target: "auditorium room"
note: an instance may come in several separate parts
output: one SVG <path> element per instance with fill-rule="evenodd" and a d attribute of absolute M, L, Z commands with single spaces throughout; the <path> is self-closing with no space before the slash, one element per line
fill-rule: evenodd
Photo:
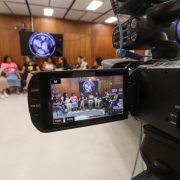
<path fill-rule="evenodd" d="M 0 0 L 0 118 L 1 122 L 0 131 L 0 180 L 128 180 L 145 170 L 146 166 L 139 152 L 139 145 L 142 140 L 142 130 L 143 122 L 127 114 L 127 72 L 115 70 L 109 71 L 103 67 L 103 62 L 124 61 L 131 59 L 117 56 L 113 41 L 113 34 L 119 20 L 114 13 L 110 0 Z M 127 14 L 120 14 L 120 22 L 124 23 L 131 17 Z M 132 51 L 143 56 L 148 53 L 144 50 Z M 45 118 L 40 118 L 39 113 Z"/>

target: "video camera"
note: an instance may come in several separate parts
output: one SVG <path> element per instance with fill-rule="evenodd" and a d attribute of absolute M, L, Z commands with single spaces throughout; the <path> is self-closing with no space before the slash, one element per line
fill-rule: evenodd
<path fill-rule="evenodd" d="M 34 75 L 30 82 L 28 90 L 28 103 L 32 122 L 37 129 L 42 132 L 49 132 L 110 122 L 127 119 L 128 115 L 128 111 L 133 116 L 148 123 L 144 127 L 145 136 L 140 148 L 141 155 L 148 168 L 132 180 L 180 180 L 180 174 L 180 99 L 179 95 L 180 89 L 179 81 L 180 77 L 180 61 L 176 60 L 180 40 L 179 35 L 179 23 L 174 21 L 180 18 L 180 0 L 110 0 L 115 14 L 127 14 L 131 15 L 130 19 L 122 24 L 123 34 L 123 47 L 125 50 L 142 49 L 151 49 L 152 53 L 153 59 L 146 62 L 126 60 L 104 60 L 102 63 L 104 70 L 69 71 L 55 72 L 41 72 Z M 113 46 L 118 49 L 121 41 L 119 28 L 117 26 L 112 34 Z"/>

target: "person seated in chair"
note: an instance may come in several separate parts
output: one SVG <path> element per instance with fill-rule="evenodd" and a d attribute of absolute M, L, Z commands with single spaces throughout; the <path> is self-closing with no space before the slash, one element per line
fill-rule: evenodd
<path fill-rule="evenodd" d="M 8 83 L 6 78 L 2 76 L 3 69 L 0 68 L 0 98 L 2 98 L 9 97 L 9 96 L 6 92 L 7 89 L 9 88 Z"/>
<path fill-rule="evenodd" d="M 56 65 L 53 58 L 52 57 L 48 57 L 44 63 L 43 62 L 43 66 L 42 70 L 45 71 L 52 71 L 56 69 Z"/>
<path fill-rule="evenodd" d="M 83 109 L 85 112 L 84 104 L 86 103 L 83 101 L 87 100 L 87 98 L 82 91 L 80 94 L 79 100 L 80 102 L 80 108 L 78 109 Z"/>
<path fill-rule="evenodd" d="M 105 113 L 109 113 L 108 112 L 110 101 L 110 96 L 107 90 L 105 90 L 105 92 L 102 98 L 102 106 L 105 111 Z"/>
<path fill-rule="evenodd" d="M 101 62 L 102 64 L 102 58 L 98 56 L 98 57 L 95 58 L 94 65 L 92 68 L 93 69 L 97 69 L 100 70 L 98 69 L 103 69 Z"/>
<path fill-rule="evenodd" d="M 81 69 L 84 70 L 89 69 L 88 63 L 87 63 L 85 58 L 82 58 L 81 61 Z"/>
<path fill-rule="evenodd" d="M 119 96 L 117 92 L 115 92 L 115 94 L 112 100 L 110 100 L 110 104 L 109 109 L 110 110 L 112 111 L 114 106 L 117 106 L 117 104 L 119 100 Z"/>
<path fill-rule="evenodd" d="M 101 96 L 99 92 L 96 92 L 94 96 L 95 103 L 95 107 L 98 108 L 100 107 L 101 100 Z"/>
<path fill-rule="evenodd" d="M 88 102 L 89 110 L 91 110 L 93 105 L 94 100 L 94 96 L 93 93 L 90 93 L 88 97 Z"/>
<path fill-rule="evenodd" d="M 78 106 L 78 98 L 77 97 L 73 92 L 70 98 L 70 99 L 72 103 L 72 107 L 73 111 L 75 108 L 77 112 Z"/>
<path fill-rule="evenodd" d="M 23 74 L 25 74 L 26 78 L 26 84 L 24 88 L 23 89 L 23 90 L 27 90 L 28 88 L 29 83 L 32 77 L 35 73 L 40 71 L 40 68 L 39 67 L 35 62 L 32 56 L 27 56 L 26 58 L 26 62 L 24 64 L 23 68 L 21 72 Z"/>
<path fill-rule="evenodd" d="M 81 69 L 81 64 L 82 56 L 78 56 L 77 58 L 77 62 L 74 66 L 73 68 L 74 70 Z"/>
<path fill-rule="evenodd" d="M 109 100 L 110 98 L 109 94 L 107 90 L 106 89 L 102 98 L 103 103 L 103 107 L 104 106 L 108 104 L 109 104 Z"/>
<path fill-rule="evenodd" d="M 71 66 L 67 61 L 65 57 L 61 56 L 60 58 L 59 56 L 59 64 L 57 66 L 56 70 L 60 69 L 63 70 L 72 70 L 72 67 Z"/>
<path fill-rule="evenodd" d="M 1 65 L 1 67 L 4 71 L 4 72 L 6 75 L 9 87 L 16 87 L 16 94 L 19 95 L 20 93 L 19 89 L 21 85 L 20 82 L 20 80 L 19 71 L 16 63 L 12 62 L 10 56 L 6 56 L 4 57 L 4 61 Z"/>
<path fill-rule="evenodd" d="M 61 98 L 62 102 L 66 107 L 69 112 L 72 108 L 72 103 L 70 102 L 70 98 L 68 96 L 66 92 L 64 92 L 63 96 Z"/>
<path fill-rule="evenodd" d="M 65 107 L 61 99 L 61 95 L 54 97 L 53 98 L 53 109 L 56 110 L 60 110 L 62 114 L 62 115 L 66 115 L 66 112 Z"/>

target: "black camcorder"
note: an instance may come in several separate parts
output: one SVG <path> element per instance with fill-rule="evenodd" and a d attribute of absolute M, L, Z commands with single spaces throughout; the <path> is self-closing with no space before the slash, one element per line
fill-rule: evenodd
<path fill-rule="evenodd" d="M 140 149 L 141 155 L 148 168 L 131 180 L 180 180 L 180 174 L 180 98 L 179 94 L 180 90 L 180 60 L 176 59 L 180 46 L 180 16 L 180 0 L 110 0 L 115 15 L 120 14 L 128 14 L 131 16 L 128 21 L 122 24 L 123 38 L 123 47 L 125 50 L 144 49 L 151 49 L 152 55 L 152 59 L 146 62 L 134 60 L 111 59 L 102 61 L 103 70 L 70 71 L 52 72 L 41 72 L 34 75 L 30 82 L 28 90 L 28 103 L 32 122 L 37 129 L 42 132 L 50 132 L 110 122 L 127 119 L 128 117 L 128 112 L 134 117 L 145 122 L 144 131 L 145 136 L 141 144 Z M 117 26 L 112 35 L 112 43 L 114 48 L 118 49 L 120 45 L 121 41 L 119 26 Z"/>

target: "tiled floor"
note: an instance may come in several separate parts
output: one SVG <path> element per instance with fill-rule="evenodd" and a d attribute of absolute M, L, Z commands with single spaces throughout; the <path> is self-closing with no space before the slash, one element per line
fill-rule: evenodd
<path fill-rule="evenodd" d="M 27 94 L 22 94 L 18 96 L 14 94 L 6 99 L 0 99 L 0 180 L 130 180 L 137 151 L 140 129 L 140 123 L 130 118 L 125 121 L 118 122 L 82 128 L 58 132 L 46 134 L 41 133 L 36 130 L 32 124 L 29 116 L 27 102 Z M 142 163 L 140 158 L 136 170 L 136 174 L 142 171 Z"/>

